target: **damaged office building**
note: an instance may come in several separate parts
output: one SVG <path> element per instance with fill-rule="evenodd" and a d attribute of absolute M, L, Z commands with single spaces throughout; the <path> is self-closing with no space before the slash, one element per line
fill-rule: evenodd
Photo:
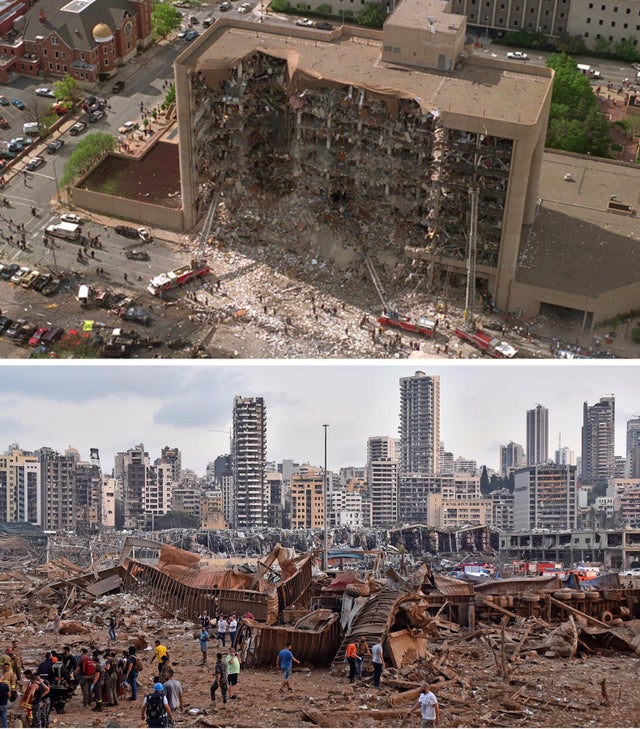
<path fill-rule="evenodd" d="M 228 215 L 240 221 L 256 197 L 283 222 L 280 232 L 274 222 L 260 221 L 261 235 L 254 241 L 308 249 L 324 238 L 332 257 L 357 270 L 366 254 L 387 274 L 410 261 L 419 268 L 431 286 L 466 268 L 471 189 L 479 195 L 477 273 L 500 308 L 509 308 L 523 226 L 533 222 L 552 85 L 552 71 L 538 66 L 520 66 L 474 55 L 464 17 L 446 12 L 446 2 L 403 0 L 386 20 L 382 33 L 346 25 L 331 31 L 222 18 L 176 60 L 175 73 L 180 140 L 181 185 L 186 228 L 194 226 L 222 190 Z M 301 210 L 314 213 L 316 225 L 291 228 Z"/>

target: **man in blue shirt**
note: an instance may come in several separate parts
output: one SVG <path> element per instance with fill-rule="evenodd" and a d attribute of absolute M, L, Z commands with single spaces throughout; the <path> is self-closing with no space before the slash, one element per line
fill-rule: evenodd
<path fill-rule="evenodd" d="M 292 669 L 293 663 L 299 664 L 300 663 L 294 656 L 291 650 L 291 644 L 290 642 L 285 645 L 285 648 L 278 653 L 277 660 L 277 667 L 282 671 L 283 679 L 283 683 L 279 691 L 284 693 L 285 687 L 291 691 L 293 690 L 289 681 Z"/>

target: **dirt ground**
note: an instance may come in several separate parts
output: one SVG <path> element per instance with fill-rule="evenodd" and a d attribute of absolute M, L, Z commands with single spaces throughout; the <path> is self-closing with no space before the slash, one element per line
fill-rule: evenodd
<path fill-rule="evenodd" d="M 178 145 L 160 141 L 151 147 L 148 153 L 139 159 L 131 159 L 121 155 L 110 155 L 83 181 L 83 186 L 90 190 L 102 193 L 113 194 L 116 190 L 119 196 L 179 209 L 181 204 Z"/>
<path fill-rule="evenodd" d="M 428 648 L 434 653 L 448 652 L 445 664 L 458 680 L 431 683 L 441 705 L 441 727 L 527 726 L 538 727 L 635 727 L 640 709 L 640 690 L 637 679 L 639 657 L 605 650 L 605 655 L 587 654 L 574 660 L 547 657 L 524 651 L 506 678 L 499 677 L 495 652 L 484 638 L 463 642 L 450 639 L 452 635 L 440 635 Z M 297 665 L 292 678 L 293 692 L 280 693 L 281 678 L 275 666 L 269 668 L 241 670 L 236 700 L 211 702 L 209 695 L 216 641 L 212 641 L 207 667 L 201 667 L 195 625 L 160 618 L 146 605 L 126 633 L 120 632 L 114 648 L 120 652 L 128 646 L 128 639 L 143 635 L 151 645 L 157 637 L 167 646 L 185 697 L 185 711 L 177 715 L 176 726 L 257 727 L 310 727 L 315 725 L 302 713 L 305 708 L 320 712 L 330 719 L 327 727 L 420 726 L 419 714 L 403 719 L 414 701 L 401 701 L 392 707 L 391 700 L 399 691 L 385 683 L 395 677 L 418 683 L 429 676 L 416 665 L 384 671 L 381 690 L 374 689 L 367 669 L 362 681 L 349 685 L 346 665 L 338 664 L 334 670 Z M 81 696 L 78 688 L 63 715 L 51 714 L 52 727 L 142 727 L 140 697 L 137 702 L 121 701 L 117 707 L 106 707 L 100 714 L 81 708 Z M 108 633 L 100 625 L 83 644 L 78 636 L 58 636 L 32 627 L 26 633 L 3 631 L 3 640 L 19 637 L 26 667 L 36 667 L 46 649 L 69 643 L 74 651 L 82 645 L 106 647 Z M 155 663 L 150 648 L 140 653 L 144 663 L 139 693 L 141 697 L 151 691 Z M 375 718 L 374 710 L 386 712 Z M 604 699 L 602 679 L 609 706 Z"/>

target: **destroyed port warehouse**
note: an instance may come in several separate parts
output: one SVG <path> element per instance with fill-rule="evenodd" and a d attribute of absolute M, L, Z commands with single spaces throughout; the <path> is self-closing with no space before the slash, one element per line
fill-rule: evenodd
<path fill-rule="evenodd" d="M 272 530 L 236 532 L 168 530 L 154 534 L 164 541 L 113 534 L 103 540 L 93 539 L 90 553 L 84 539 L 45 534 L 31 524 L 4 523 L 0 528 L 0 546 L 3 568 L 3 630 L 23 641 L 34 625 L 42 626 L 59 615 L 61 633 L 73 646 L 100 641 L 96 629 L 114 609 L 121 611 L 123 625 L 140 640 L 140 598 L 149 622 L 152 610 L 160 611 L 152 623 L 160 636 L 179 629 L 184 637 L 194 630 L 200 612 L 244 615 L 236 643 L 245 671 L 273 667 L 276 653 L 289 642 L 304 671 L 331 673 L 334 682 L 344 677 L 346 645 L 364 638 L 370 646 L 382 639 L 386 666 L 378 700 L 369 696 L 366 714 L 354 714 L 348 698 L 303 703 L 296 726 L 397 726 L 427 679 L 446 710 L 445 726 L 513 726 L 507 718 L 532 726 L 550 726 L 539 712 L 549 710 L 548 699 L 526 684 L 539 661 L 548 676 L 550 661 L 615 656 L 615 661 L 633 660 L 639 640 L 640 592 L 634 578 L 603 569 L 603 563 L 637 560 L 640 553 L 640 530 L 572 532 L 504 536 L 488 526 L 447 531 L 416 524 L 388 531 L 353 533 L 350 547 L 342 530 L 333 534 L 325 553 L 321 534 Z M 496 680 L 503 678 L 508 690 L 483 717 L 473 716 L 472 686 L 477 694 L 485 673 L 495 696 Z M 577 562 L 586 555 L 601 560 L 601 566 L 559 570 L 563 560 Z M 246 556 L 224 566 L 223 552 Z M 567 725 L 574 725 L 570 715 L 562 714 Z M 602 701 L 608 700 L 604 679 Z"/>

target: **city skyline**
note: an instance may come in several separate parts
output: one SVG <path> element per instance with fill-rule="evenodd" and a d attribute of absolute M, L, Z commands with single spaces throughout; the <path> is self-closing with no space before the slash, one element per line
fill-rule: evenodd
<path fill-rule="evenodd" d="M 47 445 L 61 452 L 72 446 L 87 460 L 90 446 L 99 448 L 103 469 L 111 471 L 114 454 L 142 442 L 153 460 L 164 446 L 178 447 L 183 453 L 183 466 L 203 475 L 207 463 L 228 450 L 234 396 L 263 397 L 269 412 L 267 456 L 270 461 L 292 460 L 319 465 L 323 462 L 323 423 L 329 423 L 328 468 L 365 465 L 367 440 L 371 436 L 398 436 L 401 378 L 412 376 L 418 370 L 441 377 L 441 436 L 447 450 L 499 470 L 499 447 L 511 441 L 525 443 L 525 412 L 542 401 L 549 410 L 549 451 L 554 452 L 561 432 L 563 444 L 579 454 L 583 402 L 593 403 L 609 393 L 616 396 L 616 455 L 625 455 L 626 421 L 640 412 L 640 379 L 633 364 L 510 364 L 482 363 L 443 364 L 422 360 L 400 363 L 280 364 L 181 364 L 55 365 L 27 367 L 7 364 L 0 371 L 0 430 L 4 437 L 0 450 L 15 442 L 28 451 Z"/>

